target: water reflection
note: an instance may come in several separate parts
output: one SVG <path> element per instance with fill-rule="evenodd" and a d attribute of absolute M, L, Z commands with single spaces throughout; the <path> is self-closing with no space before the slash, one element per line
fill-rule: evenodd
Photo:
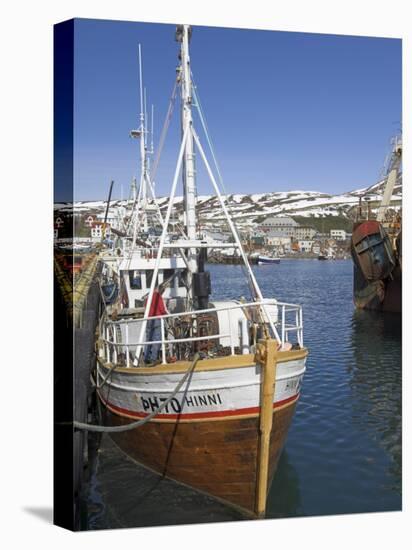
<path fill-rule="evenodd" d="M 297 472 L 290 460 L 287 450 L 284 450 L 280 458 L 278 466 L 267 502 L 267 518 L 279 518 L 292 517 L 304 515 L 301 505 L 301 496 L 299 484 L 299 477 Z"/>
<path fill-rule="evenodd" d="M 401 494 L 402 452 L 401 432 L 402 415 L 402 369 L 401 346 L 401 316 L 393 314 L 362 311 L 355 311 L 352 318 L 352 345 L 354 361 L 348 368 L 350 375 L 349 385 L 352 393 L 352 412 L 353 422 L 372 440 L 382 447 L 390 458 L 389 469 L 392 489 Z"/>
<path fill-rule="evenodd" d="M 223 521 L 245 520 L 244 515 L 218 502 L 214 499 L 159 475 L 139 465 L 122 452 L 108 436 L 103 435 L 94 465 L 87 496 L 88 516 L 84 529 L 107 529 L 131 527 L 141 527 Z"/>
<path fill-rule="evenodd" d="M 304 306 L 305 341 L 310 350 L 302 391 L 269 496 L 267 516 L 271 518 L 400 510 L 401 501 L 401 316 L 372 312 L 354 311 L 352 296 L 352 262 L 322 262 L 307 260 L 285 260 L 275 267 L 255 268 L 256 276 L 265 296 L 275 296 L 281 300 L 300 303 Z M 171 524 L 210 521 L 233 520 L 232 512 L 218 503 L 205 500 L 168 483 L 157 483 L 137 470 L 134 464 L 104 438 L 104 443 L 100 448 L 88 501 L 91 512 L 88 528 Z M 248 294 L 240 266 L 215 266 L 208 266 L 213 273 L 213 299 L 235 298 Z"/>

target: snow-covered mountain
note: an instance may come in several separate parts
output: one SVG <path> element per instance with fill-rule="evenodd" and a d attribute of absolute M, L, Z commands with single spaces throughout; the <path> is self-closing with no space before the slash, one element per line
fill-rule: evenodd
<path fill-rule="evenodd" d="M 359 202 L 359 197 L 364 195 L 368 197 L 372 206 L 375 201 L 380 202 L 382 195 L 384 179 L 368 188 L 359 189 L 346 193 L 335 195 L 314 191 L 305 191 L 301 190 L 248 194 L 231 194 L 226 197 L 231 215 L 238 223 L 252 225 L 260 223 L 264 218 L 273 215 L 283 215 L 309 217 L 337 216 L 344 217 L 351 217 L 351 213 Z M 206 224 L 225 219 L 217 195 L 198 196 L 197 210 L 201 222 Z M 75 211 L 79 213 L 102 213 L 106 206 L 106 201 L 83 201 L 75 203 Z M 400 208 L 402 197 L 402 185 L 400 177 L 393 192 L 392 203 L 395 208 Z M 183 196 L 174 198 L 175 216 L 183 211 Z M 160 197 L 156 200 L 162 212 L 166 211 L 168 204 L 168 197 Z M 62 212 L 71 210 L 72 206 L 67 203 L 56 203 L 55 208 Z M 111 204 L 110 210 L 115 209 L 119 206 L 126 205 L 126 201 L 115 200 Z"/>

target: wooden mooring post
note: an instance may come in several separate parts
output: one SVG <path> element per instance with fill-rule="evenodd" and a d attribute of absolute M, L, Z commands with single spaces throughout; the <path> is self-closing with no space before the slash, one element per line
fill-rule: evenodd
<path fill-rule="evenodd" d="M 273 419 L 273 401 L 275 389 L 277 358 L 277 352 L 278 342 L 273 339 L 260 340 L 256 358 L 261 364 L 262 371 L 261 378 L 261 387 L 260 406 L 259 429 L 260 433 L 257 460 L 256 501 L 256 506 L 255 511 L 258 518 L 265 517 L 268 488 L 269 461 L 270 455 L 270 442 Z"/>

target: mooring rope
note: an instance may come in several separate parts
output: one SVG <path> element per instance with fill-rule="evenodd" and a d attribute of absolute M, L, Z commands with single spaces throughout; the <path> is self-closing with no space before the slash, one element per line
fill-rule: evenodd
<path fill-rule="evenodd" d="M 158 414 L 168 405 L 178 392 L 194 369 L 200 358 L 199 354 L 197 352 L 192 362 L 185 374 L 176 386 L 174 390 L 164 402 L 154 411 L 144 418 L 122 426 L 104 426 L 91 424 L 75 421 L 72 422 L 75 429 L 97 432 L 104 432 L 109 433 L 118 432 L 124 432 L 141 426 L 145 424 Z"/>
<path fill-rule="evenodd" d="M 101 383 L 99 385 L 98 381 L 95 381 L 91 375 L 91 377 L 94 383 L 94 386 L 98 389 L 100 390 L 101 389 L 105 386 L 108 379 L 117 366 L 117 365 L 115 362 L 110 368 L 108 372 Z"/>

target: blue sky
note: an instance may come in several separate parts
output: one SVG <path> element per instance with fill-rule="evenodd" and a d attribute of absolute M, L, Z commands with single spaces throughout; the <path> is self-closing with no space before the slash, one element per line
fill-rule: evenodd
<path fill-rule="evenodd" d="M 269 192 L 297 189 L 316 190 L 334 194 L 373 184 L 379 177 L 391 138 L 401 127 L 401 40 L 393 39 L 202 27 L 193 28 L 191 47 L 192 68 L 227 191 L 233 193 Z M 139 125 L 138 44 L 142 45 L 144 81 L 150 103 L 155 104 L 155 146 L 158 140 L 174 82 L 178 50 L 174 37 L 175 25 L 89 20 L 75 20 L 75 47 L 74 172 L 76 200 L 105 199 L 110 180 L 115 179 L 114 197 L 127 196 L 132 177 L 139 174 L 138 142 L 130 139 L 127 133 Z M 167 194 L 171 185 L 180 133 L 177 108 L 160 164 L 156 183 L 158 196 Z M 198 193 L 212 193 L 203 170 L 199 165 Z"/>

